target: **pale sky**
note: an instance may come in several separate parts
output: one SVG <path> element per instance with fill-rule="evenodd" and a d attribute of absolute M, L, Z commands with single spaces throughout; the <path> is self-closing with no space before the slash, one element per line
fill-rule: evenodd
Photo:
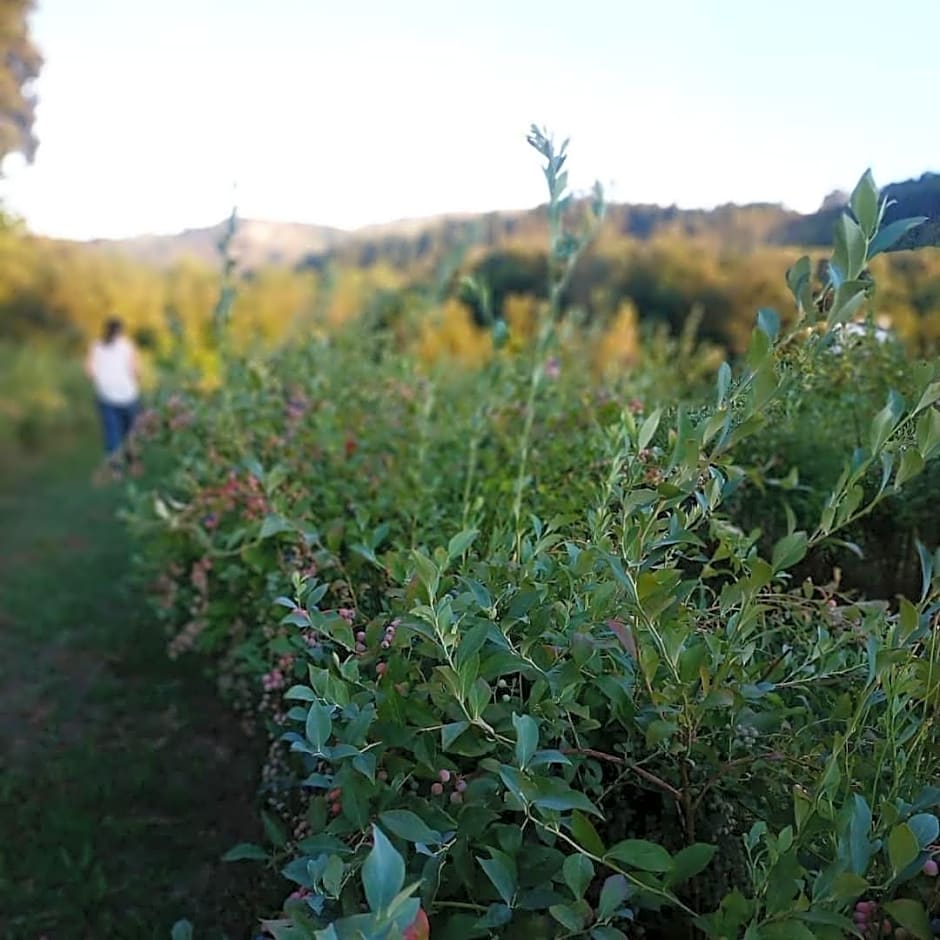
<path fill-rule="evenodd" d="M 726 202 L 771 201 L 810 211 L 834 188 L 850 188 L 867 165 L 881 184 L 940 169 L 940 130 L 935 93 L 940 85 L 940 0 L 465 0 L 41 0 L 32 28 L 47 62 L 38 86 L 40 150 L 33 168 L 9 160 L 0 196 L 39 233 L 69 237 L 118 237 L 214 224 L 229 212 L 234 180 L 241 215 L 348 227 L 443 212 L 526 207 L 544 200 L 538 157 L 523 141 L 532 120 L 571 137 L 571 181 L 581 188 L 600 178 L 616 200 L 707 207 Z"/>

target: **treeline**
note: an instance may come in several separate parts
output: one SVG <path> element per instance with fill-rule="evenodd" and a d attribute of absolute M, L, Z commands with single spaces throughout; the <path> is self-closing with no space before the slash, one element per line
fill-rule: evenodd
<path fill-rule="evenodd" d="M 493 318 L 503 318 L 519 336 L 531 331 L 548 281 L 543 227 L 527 218 L 514 228 L 481 233 L 479 220 L 474 240 L 454 228 L 403 240 L 397 252 L 376 250 L 371 257 L 356 257 L 354 245 L 318 265 L 268 266 L 241 273 L 231 321 L 235 343 L 283 343 L 301 331 L 326 330 L 360 317 L 364 328 L 383 328 L 399 342 L 430 358 L 446 354 L 476 360 L 487 355 L 490 334 L 483 328 Z M 622 351 L 612 355 L 628 363 L 650 330 L 678 335 L 694 311 L 701 338 L 734 351 L 743 349 L 758 307 L 776 307 L 785 317 L 793 304 L 780 273 L 799 256 L 799 249 L 762 243 L 756 232 L 769 220 L 770 209 L 755 207 L 728 215 L 726 237 L 715 233 L 715 216 L 701 232 L 691 231 L 687 219 L 677 231 L 667 226 L 646 239 L 623 233 L 609 220 L 579 264 L 565 292 L 564 305 L 577 310 L 586 329 L 616 336 Z M 205 262 L 185 259 L 164 270 L 113 252 L 33 236 L 14 223 L 0 228 L 0 341 L 52 340 L 78 350 L 112 313 L 124 317 L 142 343 L 157 353 L 184 348 L 196 351 L 211 344 L 212 314 L 220 292 L 218 271 Z M 940 348 L 940 251 L 896 252 L 877 259 L 873 272 L 879 285 L 870 312 L 879 322 L 890 326 L 915 354 L 932 355 Z M 469 274 L 486 290 L 469 290 L 465 283 Z"/>

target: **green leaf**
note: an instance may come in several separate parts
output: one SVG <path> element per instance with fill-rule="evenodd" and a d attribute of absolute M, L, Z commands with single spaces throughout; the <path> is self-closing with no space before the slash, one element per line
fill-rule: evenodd
<path fill-rule="evenodd" d="M 897 423 L 898 417 L 890 401 L 873 419 L 870 435 L 870 446 L 873 454 L 878 452 L 889 438 Z"/>
<path fill-rule="evenodd" d="M 352 760 L 352 767 L 367 778 L 370 782 L 374 783 L 377 763 L 376 755 L 374 751 L 369 750 L 358 753 Z M 336 751 L 334 748 L 334 756 Z"/>
<path fill-rule="evenodd" d="M 468 721 L 458 721 L 446 724 L 441 729 L 441 744 L 442 750 L 447 751 L 458 737 L 466 731 L 470 725 Z"/>
<path fill-rule="evenodd" d="M 383 826 L 400 838 L 413 843 L 439 844 L 444 840 L 441 833 L 431 828 L 416 814 L 407 810 L 390 810 L 380 814 L 379 818 Z"/>
<path fill-rule="evenodd" d="M 638 441 L 637 445 L 639 450 L 645 450 L 653 438 L 659 425 L 662 415 L 662 408 L 657 408 L 647 417 L 641 426 L 638 437 Z"/>
<path fill-rule="evenodd" d="M 932 940 L 933 934 L 927 914 L 922 904 L 918 901 L 911 899 L 899 899 L 884 903 L 886 913 L 920 940 Z"/>
<path fill-rule="evenodd" d="M 261 815 L 264 830 L 268 839 L 275 847 L 280 848 L 284 847 L 287 842 L 287 834 L 281 822 L 268 812 L 262 810 Z"/>
<path fill-rule="evenodd" d="M 603 925 L 595 927 L 591 930 L 590 936 L 591 940 L 628 940 L 627 936 L 623 932 L 616 928 L 609 926 Z"/>
<path fill-rule="evenodd" d="M 268 855 L 262 847 L 251 843 L 240 843 L 225 853 L 222 857 L 222 861 L 227 862 L 231 862 L 244 860 L 263 861 L 268 859 Z"/>
<path fill-rule="evenodd" d="M 589 853 L 597 857 L 603 857 L 606 850 L 600 836 L 590 820 L 580 812 L 576 810 L 572 813 L 570 826 L 572 834 L 576 842 Z"/>
<path fill-rule="evenodd" d="M 940 381 L 930 384 L 924 392 L 920 400 L 913 413 L 916 414 L 920 412 L 931 405 L 940 400 Z"/>
<path fill-rule="evenodd" d="M 718 846 L 702 843 L 696 843 L 681 850 L 671 859 L 671 870 L 667 882 L 670 886 L 679 884 L 694 877 L 703 871 L 711 862 L 718 849 Z"/>
<path fill-rule="evenodd" d="M 868 881 L 860 875 L 853 872 L 843 872 L 834 879 L 832 893 L 833 898 L 844 903 L 853 901 L 865 894 L 870 888 Z"/>
<path fill-rule="evenodd" d="M 865 798 L 855 793 L 845 811 L 848 815 L 847 824 L 847 847 L 843 847 L 843 851 L 848 857 L 851 872 L 859 876 L 864 875 L 868 867 L 872 852 L 870 837 L 872 821 L 871 810 Z"/>
<path fill-rule="evenodd" d="M 916 437 L 918 450 L 925 460 L 930 458 L 940 442 L 940 408 L 930 408 L 922 413 L 917 423 Z"/>
<path fill-rule="evenodd" d="M 853 927 L 852 921 L 846 916 L 832 912 L 826 911 L 815 911 L 811 910 L 798 913 L 796 917 L 802 921 L 807 923 L 838 928 L 843 933 L 839 935 L 851 934 Z"/>
<path fill-rule="evenodd" d="M 343 876 L 345 872 L 345 866 L 341 858 L 337 855 L 331 855 L 328 860 L 322 874 L 321 881 L 328 895 L 335 898 L 339 897 L 342 890 L 343 882 Z"/>
<path fill-rule="evenodd" d="M 920 846 L 917 838 L 909 825 L 903 823 L 894 827 L 889 834 L 888 843 L 888 849 L 889 859 L 894 873 L 897 874 L 914 862 L 920 852 Z"/>
<path fill-rule="evenodd" d="M 786 920 L 773 922 L 763 925 L 760 929 L 760 940 L 817 940 L 817 936 L 801 922 L 793 917 Z"/>
<path fill-rule="evenodd" d="M 512 907 L 517 887 L 514 867 L 510 858 L 502 853 L 494 849 L 490 849 L 492 859 L 484 859 L 477 856 L 477 861 L 485 872 L 500 896 L 507 906 Z"/>
<path fill-rule="evenodd" d="M 940 820 L 931 813 L 923 813 L 913 816 L 907 823 L 914 834 L 920 848 L 925 849 L 940 838 Z"/>
<path fill-rule="evenodd" d="M 808 540 L 806 531 L 799 530 L 783 537 L 774 545 L 772 559 L 772 567 L 776 573 L 791 567 L 799 562 L 806 556 Z"/>
<path fill-rule="evenodd" d="M 651 872 L 669 872 L 672 867 L 672 860 L 668 852 L 660 845 L 642 839 L 629 839 L 616 844 L 605 854 L 605 859 L 613 859 L 621 862 L 630 867 Z"/>
<path fill-rule="evenodd" d="M 864 266 L 866 255 L 867 240 L 861 228 L 847 213 L 843 213 L 836 225 L 835 242 L 836 247 L 833 258 L 841 270 L 844 280 L 853 280 L 857 278 Z"/>
<path fill-rule="evenodd" d="M 899 489 L 905 483 L 922 472 L 925 466 L 925 460 L 918 451 L 912 448 L 908 448 L 904 453 L 896 474 L 894 484 L 895 490 Z"/>
<path fill-rule="evenodd" d="M 480 530 L 472 529 L 461 531 L 450 540 L 448 547 L 448 559 L 451 561 L 461 556 L 472 544 L 478 535 Z"/>
<path fill-rule="evenodd" d="M 529 770 L 542 766 L 556 764 L 570 766 L 572 762 L 568 757 L 561 752 L 554 749 L 548 749 L 537 751 L 528 763 Z"/>
<path fill-rule="evenodd" d="M 603 819 L 603 815 L 585 795 L 573 789 L 560 778 L 546 778 L 538 777 L 533 780 L 532 785 L 533 796 L 532 803 L 538 808 L 561 812 L 574 809 L 579 809 L 599 817 Z"/>
<path fill-rule="evenodd" d="M 856 314 L 862 308 L 871 285 L 869 281 L 847 280 L 840 284 L 834 294 L 831 307 L 827 316 L 827 326 L 830 330 L 853 319 Z"/>
<path fill-rule="evenodd" d="M 588 858 L 580 854 L 574 854 L 566 857 L 563 867 L 563 876 L 565 881 L 575 898 L 580 900 L 583 896 L 594 876 L 594 866 Z"/>
<path fill-rule="evenodd" d="M 402 889 L 405 877 L 405 864 L 401 856 L 378 826 L 373 825 L 373 847 L 362 866 L 361 873 L 363 886 L 370 909 L 374 913 L 384 912 L 390 905 Z"/>
<path fill-rule="evenodd" d="M 914 217 L 895 221 L 881 228 L 874 237 L 869 245 L 868 254 L 869 259 L 892 248 L 906 233 L 927 221 L 927 217 Z"/>
<path fill-rule="evenodd" d="M 174 924 L 171 931 L 171 940 L 193 940 L 193 925 L 189 920 L 181 919 Z"/>
<path fill-rule="evenodd" d="M 307 739 L 314 749 L 317 755 L 327 755 L 327 743 L 332 733 L 332 710 L 330 706 L 319 703 L 315 703 L 311 705 L 307 718 L 305 731 Z"/>
<path fill-rule="evenodd" d="M 307 686 L 299 685 L 293 685 L 284 695 L 285 700 L 294 700 L 310 702 L 316 701 L 317 697 L 315 692 Z"/>
<path fill-rule="evenodd" d="M 720 406 L 725 400 L 731 384 L 732 378 L 732 372 L 730 366 L 727 361 L 724 361 L 719 368 L 717 382 L 717 401 Z"/>
<path fill-rule="evenodd" d="M 519 715 L 513 713 L 512 720 L 516 733 L 515 757 L 520 769 L 525 770 L 529 762 L 537 749 L 539 736 L 538 725 L 530 715 Z"/>
<path fill-rule="evenodd" d="M 674 722 L 670 722 L 660 719 L 658 719 L 650 723 L 646 730 L 646 744 L 651 747 L 655 747 L 675 734 L 678 730 L 678 726 Z"/>
<path fill-rule="evenodd" d="M 613 916 L 628 898 L 631 892 L 630 887 L 624 875 L 616 874 L 605 879 L 601 892 L 597 912 L 598 919 L 605 920 Z"/>
<path fill-rule="evenodd" d="M 758 313 L 758 326 L 768 337 L 772 342 L 776 340 L 779 334 L 780 326 L 780 316 L 775 310 L 768 308 L 761 308 Z"/>
<path fill-rule="evenodd" d="M 273 536 L 293 529 L 292 523 L 277 514 L 270 514 L 264 519 L 258 536 L 260 540 L 264 540 L 273 537 Z"/>
<path fill-rule="evenodd" d="M 849 204 L 862 230 L 867 237 L 871 238 L 877 230 L 879 210 L 878 203 L 878 191 L 869 168 L 863 175 L 858 182 L 850 197 Z"/>
<path fill-rule="evenodd" d="M 436 597 L 440 580 L 440 573 L 437 567 L 431 559 L 416 550 L 412 556 L 415 565 L 416 573 L 420 582 L 425 588 L 428 594 L 429 601 Z"/>
<path fill-rule="evenodd" d="M 549 914 L 564 927 L 568 930 L 580 933 L 585 922 L 584 912 L 573 905 L 566 905 L 556 904 L 549 907 Z"/>

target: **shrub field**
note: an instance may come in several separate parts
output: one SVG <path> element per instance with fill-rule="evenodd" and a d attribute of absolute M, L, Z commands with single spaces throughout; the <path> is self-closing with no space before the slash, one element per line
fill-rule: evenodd
<path fill-rule="evenodd" d="M 869 320 L 878 296 L 867 265 L 918 221 L 879 226 L 885 207 L 868 173 L 855 188 L 824 272 L 799 259 L 784 273 L 792 308 L 757 310 L 746 354 L 727 363 L 686 339 L 597 379 L 576 317 L 559 300 L 604 207 L 599 192 L 583 215 L 566 191 L 565 151 L 533 129 L 548 187 L 551 237 L 547 300 L 524 340 L 495 318 L 479 366 L 419 362 L 382 332 L 353 325 L 263 356 L 223 355 L 217 391 L 165 387 L 139 426 L 149 473 L 131 484 L 124 514 L 135 546 L 138 583 L 165 632 L 170 657 L 199 656 L 221 695 L 266 752 L 258 803 L 266 840 L 233 846 L 227 859 L 283 880 L 283 904 L 252 930 L 277 938 L 624 938 L 693 937 L 780 940 L 932 936 L 940 913 L 940 731 L 940 559 L 936 502 L 940 448 L 940 368 L 862 330 L 852 338 L 842 324 Z M 466 284 L 485 308 L 486 283 Z"/>

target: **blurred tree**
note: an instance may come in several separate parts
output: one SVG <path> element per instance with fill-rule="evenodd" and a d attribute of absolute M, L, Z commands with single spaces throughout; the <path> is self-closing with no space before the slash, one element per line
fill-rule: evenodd
<path fill-rule="evenodd" d="M 34 5 L 33 0 L 0 0 L 0 163 L 10 153 L 19 152 L 31 163 L 39 144 L 33 132 L 36 100 L 32 86 L 40 71 L 42 59 L 29 34 L 28 17 Z"/>

